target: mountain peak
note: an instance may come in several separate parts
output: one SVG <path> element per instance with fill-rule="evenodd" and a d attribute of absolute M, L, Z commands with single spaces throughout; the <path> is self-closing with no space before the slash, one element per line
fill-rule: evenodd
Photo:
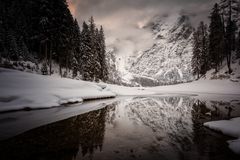
<path fill-rule="evenodd" d="M 154 17 L 152 21 L 150 21 L 146 27 L 152 31 L 154 36 L 155 41 L 152 47 L 142 52 L 142 54 L 130 65 L 132 66 L 129 70 L 139 82 L 140 77 L 148 78 L 155 81 L 155 84 L 161 85 L 166 84 L 171 84 L 185 82 L 192 80 L 191 69 L 192 45 L 192 37 L 194 29 L 193 28 L 190 21 L 190 17 L 186 14 L 176 14 L 174 15 L 168 15 L 158 16 Z"/>

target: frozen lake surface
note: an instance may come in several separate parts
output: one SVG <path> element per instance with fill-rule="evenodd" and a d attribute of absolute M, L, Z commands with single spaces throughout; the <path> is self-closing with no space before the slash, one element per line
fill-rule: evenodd
<path fill-rule="evenodd" d="M 240 116 L 240 104 L 239 97 L 232 97 L 212 99 L 207 96 L 202 98 L 185 95 L 167 95 L 165 96 L 157 96 L 119 97 L 115 99 L 101 100 L 79 104 L 43 110 L 26 111 L 12 112 L 0 114 L 0 159 L 37 159 L 46 160 L 55 159 L 59 160 L 86 159 L 114 160 L 149 159 L 153 160 L 157 159 L 166 160 L 199 159 L 210 160 L 239 159 L 240 157 L 232 152 L 228 147 L 227 140 L 231 140 L 232 138 L 210 130 L 204 127 L 202 123 L 215 120 L 228 119 Z"/>

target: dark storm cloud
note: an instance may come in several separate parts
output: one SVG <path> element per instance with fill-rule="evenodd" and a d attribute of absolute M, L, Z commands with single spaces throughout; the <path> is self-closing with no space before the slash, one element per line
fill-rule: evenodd
<path fill-rule="evenodd" d="M 100 24 L 104 26 L 106 32 L 107 42 L 108 44 L 117 43 L 120 54 L 131 54 L 136 51 L 140 49 L 144 49 L 152 44 L 152 37 L 151 33 L 140 28 L 154 16 L 157 15 L 166 14 L 170 14 L 178 12 L 183 11 L 195 16 L 192 17 L 192 22 L 195 26 L 201 20 L 207 21 L 210 10 L 215 2 L 218 0 L 68 0 L 71 11 L 81 24 L 82 20 L 87 20 L 90 16 L 94 16 L 97 24 Z"/>

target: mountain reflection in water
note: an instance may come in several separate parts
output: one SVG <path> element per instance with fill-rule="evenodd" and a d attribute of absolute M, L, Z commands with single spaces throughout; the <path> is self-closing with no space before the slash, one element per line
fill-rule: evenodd
<path fill-rule="evenodd" d="M 137 98 L 128 98 L 111 104 L 102 109 L 83 114 L 34 129 L 9 139 L 0 142 L 0 159 L 19 159 L 51 160 L 94 159 L 121 159 L 125 160 L 132 159 L 174 159 L 202 159 L 207 160 L 240 159 L 229 150 L 226 141 L 230 138 L 204 128 L 202 124 L 207 121 L 222 119 L 228 119 L 233 117 L 240 116 L 239 103 L 210 101 L 203 102 L 190 97 L 139 97 Z"/>

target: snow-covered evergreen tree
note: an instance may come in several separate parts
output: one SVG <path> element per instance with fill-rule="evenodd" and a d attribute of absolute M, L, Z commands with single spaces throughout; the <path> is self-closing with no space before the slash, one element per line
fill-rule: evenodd
<path fill-rule="evenodd" d="M 100 48 L 101 48 L 100 53 L 100 61 L 102 69 L 101 74 L 102 72 L 101 78 L 103 81 L 107 81 L 108 79 L 108 73 L 109 75 L 106 59 L 106 48 L 105 39 L 103 27 L 101 25 L 99 34 Z"/>
<path fill-rule="evenodd" d="M 20 37 L 17 42 L 18 48 L 18 55 L 22 57 L 22 58 L 26 60 L 30 60 L 30 55 L 27 47 L 23 39 L 23 37 Z"/>
<path fill-rule="evenodd" d="M 66 67 L 66 74 L 69 78 L 70 73 L 74 72 L 74 76 L 81 71 L 85 80 L 98 81 L 99 79 L 103 80 L 103 67 L 104 59 L 102 46 L 106 42 L 102 42 L 100 36 L 100 31 L 96 26 L 93 17 L 89 20 L 89 25 L 85 23 L 81 33 L 77 20 L 76 21 L 71 14 L 66 0 L 15 0 L 9 1 L 5 0 L 0 2 L 0 56 L 10 60 L 16 61 L 20 60 L 36 62 L 44 62 L 48 69 L 50 74 L 52 73 L 52 60 L 59 64 L 59 72 L 61 75 Z"/>
<path fill-rule="evenodd" d="M 93 18 L 92 16 L 89 20 L 90 39 L 91 47 L 90 45 L 91 49 L 91 54 L 93 55 L 93 59 L 92 60 L 93 64 L 94 80 L 96 81 L 100 81 L 98 80 L 102 78 L 99 76 L 101 73 L 101 66 L 100 61 L 99 52 L 97 48 L 99 42 L 98 41 L 98 37 L 99 33 L 97 28 L 96 30 L 96 26 Z"/>
<path fill-rule="evenodd" d="M 96 57 L 95 62 L 96 60 L 95 64 L 96 62 L 96 69 L 95 67 L 96 72 L 95 73 L 96 79 L 101 80 L 102 78 L 102 69 L 101 54 L 101 45 L 100 36 L 98 28 L 97 27 L 95 33 L 96 39 L 95 41 L 96 55 L 97 53 Z"/>
<path fill-rule="evenodd" d="M 7 59 L 12 60 L 16 60 L 16 62 L 19 58 L 19 49 L 17 44 L 16 33 L 15 35 L 14 31 L 11 30 L 7 32 L 6 35 L 6 44 L 8 52 L 5 54 L 7 54 L 6 57 Z"/>
<path fill-rule="evenodd" d="M 83 79 L 83 80 L 92 81 L 94 80 L 94 56 L 92 50 L 91 52 L 91 47 L 92 45 L 90 31 L 89 26 L 85 23 L 87 22 L 83 22 L 82 30 L 81 35 L 82 35 L 81 38 L 80 50 L 81 54 L 80 64 L 80 68 Z"/>
<path fill-rule="evenodd" d="M 201 64 L 201 51 L 200 36 L 198 31 L 195 31 L 193 35 L 193 40 L 194 38 L 193 45 L 193 54 L 191 62 L 192 67 L 193 71 L 193 75 L 197 75 L 198 80 L 200 78 Z"/>
<path fill-rule="evenodd" d="M 77 59 L 74 57 L 73 56 L 72 65 L 72 78 L 75 78 L 78 74 L 78 72 L 79 68 Z"/>
<path fill-rule="evenodd" d="M 200 70 L 201 75 L 205 75 L 207 71 L 209 68 L 209 63 L 208 46 L 208 38 L 207 25 L 203 23 L 205 22 L 200 22 L 199 26 L 197 30 L 199 36 L 200 46 L 200 62 L 201 72 Z"/>
<path fill-rule="evenodd" d="M 48 72 L 47 61 L 44 61 L 41 68 L 42 75 L 48 75 Z"/>
<path fill-rule="evenodd" d="M 79 26 L 77 21 L 75 18 L 73 28 L 73 44 L 74 56 L 78 63 L 79 63 L 80 58 L 81 54 L 80 51 L 81 35 Z"/>

